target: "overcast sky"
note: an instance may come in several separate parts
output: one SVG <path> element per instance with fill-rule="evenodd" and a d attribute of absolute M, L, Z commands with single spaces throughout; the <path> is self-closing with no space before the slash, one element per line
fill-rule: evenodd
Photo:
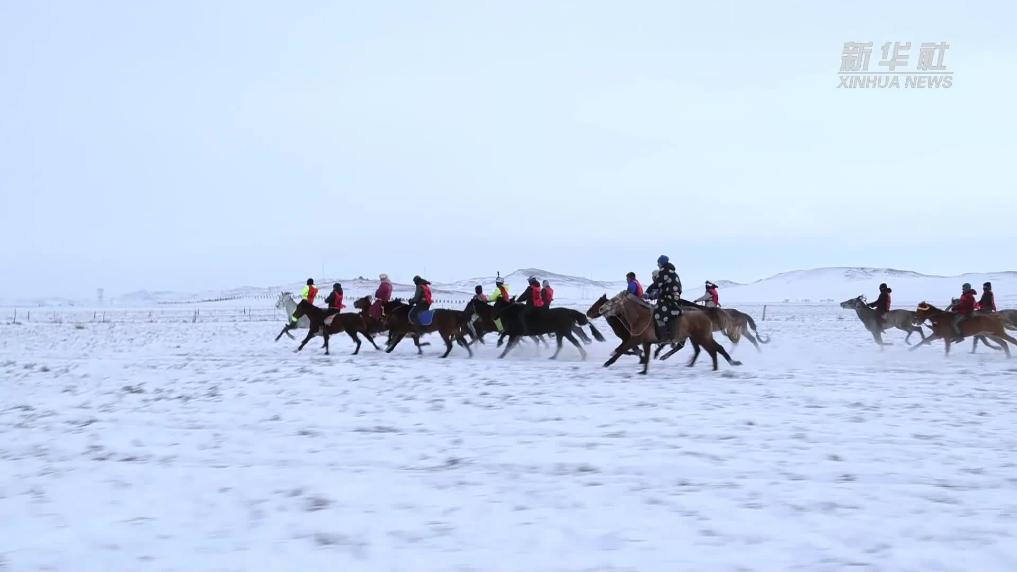
<path fill-rule="evenodd" d="M 1014 10 L 1009 3 L 915 2 L 412 2 L 32 2 L 0 2 L 0 295 L 51 294 L 90 296 L 98 286 L 113 294 L 142 288 L 186 290 L 291 282 L 309 277 L 390 274 L 404 280 L 418 273 L 440 281 L 532 266 L 603 279 L 648 272 L 661 252 L 671 255 L 682 272 L 718 279 L 750 280 L 789 269 L 842 265 L 887 266 L 941 274 L 1015 269 L 1017 207 Z M 944 63 L 955 73 L 952 89 L 849 90 L 836 88 L 844 41 L 874 41 L 870 68 L 876 70 L 883 41 L 912 41 L 911 66 L 922 42 L 950 42 Z"/>

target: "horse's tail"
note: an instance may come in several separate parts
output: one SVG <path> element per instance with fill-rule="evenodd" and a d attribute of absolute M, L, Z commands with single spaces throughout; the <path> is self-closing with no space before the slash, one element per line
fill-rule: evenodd
<path fill-rule="evenodd" d="M 587 325 L 588 325 L 595 340 L 599 342 L 604 342 L 605 340 L 604 336 L 597 330 L 593 323 L 588 321 Z"/>
<path fill-rule="evenodd" d="M 576 310 L 572 310 L 576 318 L 576 323 L 581 326 L 588 326 L 590 329 L 594 339 L 599 342 L 606 341 L 603 336 L 590 321 L 584 313 Z"/>
<path fill-rule="evenodd" d="M 756 324 L 754 320 L 750 315 L 746 313 L 745 315 L 749 326 L 754 333 L 757 339 L 761 343 L 766 344 L 770 343 L 770 337 L 759 333 Z"/>

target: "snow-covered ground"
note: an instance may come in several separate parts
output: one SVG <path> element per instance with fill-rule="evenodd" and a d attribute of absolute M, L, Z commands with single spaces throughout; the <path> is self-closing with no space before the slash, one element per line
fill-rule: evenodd
<path fill-rule="evenodd" d="M 761 354 L 745 343 L 735 354 L 745 365 L 713 372 L 703 357 L 695 369 L 682 367 L 687 351 L 639 376 L 635 358 L 624 358 L 609 370 L 599 367 L 615 340 L 604 322 L 596 321 L 610 342 L 596 345 L 586 363 L 568 346 L 557 363 L 529 345 L 502 362 L 488 346 L 470 361 L 458 348 L 447 361 L 438 359 L 437 338 L 420 358 L 408 344 L 387 356 L 368 347 L 352 358 L 350 341 L 337 337 L 332 357 L 322 355 L 317 341 L 297 355 L 290 340 L 272 343 L 278 323 L 253 321 L 96 323 L 25 323 L 0 327 L 0 569 L 19 570 L 808 570 L 1017 570 L 1017 362 L 985 349 L 944 358 L 941 345 L 907 353 L 900 332 L 888 336 L 896 344 L 880 353 L 852 313 L 833 306 L 771 306 L 760 329 L 774 338 Z M 745 307 L 759 320 L 761 308 Z"/>

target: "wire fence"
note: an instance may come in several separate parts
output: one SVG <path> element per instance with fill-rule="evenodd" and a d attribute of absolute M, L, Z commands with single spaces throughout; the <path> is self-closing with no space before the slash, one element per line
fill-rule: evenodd
<path fill-rule="evenodd" d="M 286 319 L 286 311 L 272 307 L 268 308 L 179 308 L 179 304 L 163 304 L 150 308 L 118 308 L 84 309 L 62 307 L 10 308 L 0 309 L 0 323 L 11 324 L 40 323 L 53 324 L 72 323 L 163 323 L 234 322 L 265 322 L 282 321 Z M 440 298 L 433 301 L 432 309 L 464 309 L 471 298 Z M 346 305 L 343 312 L 354 312 L 351 299 Z M 209 300 L 209 302 L 217 302 L 221 300 Z"/>

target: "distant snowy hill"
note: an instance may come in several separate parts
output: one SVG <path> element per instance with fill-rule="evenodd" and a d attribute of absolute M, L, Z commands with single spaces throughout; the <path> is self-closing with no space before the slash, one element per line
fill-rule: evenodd
<path fill-rule="evenodd" d="M 721 286 L 721 302 L 797 302 L 831 300 L 838 302 L 863 294 L 874 300 L 881 282 L 886 282 L 891 287 L 895 304 L 916 302 L 927 300 L 935 304 L 943 304 L 959 294 L 962 283 L 968 282 L 980 292 L 982 283 L 990 281 L 1001 300 L 1017 299 L 1017 272 L 972 273 L 955 276 L 943 276 L 927 275 L 906 270 L 850 267 L 832 267 L 787 272 L 746 284 L 732 285 L 726 288 Z"/>
<path fill-rule="evenodd" d="M 720 286 L 721 302 L 725 305 L 752 303 L 810 303 L 837 302 L 862 294 L 874 299 L 878 292 L 878 284 L 885 281 L 892 287 L 895 307 L 927 300 L 935 304 L 944 304 L 957 295 L 963 282 L 969 282 L 980 291 L 982 282 L 992 281 L 1000 305 L 1017 306 L 1017 271 L 972 273 L 955 276 L 939 276 L 888 268 L 830 267 L 786 272 L 745 284 L 723 280 L 714 281 Z M 166 291 L 138 291 L 108 298 L 105 305 L 121 307 L 147 307 L 159 305 L 191 305 L 233 307 L 271 307 L 281 292 L 297 293 L 305 286 L 301 281 L 264 287 L 247 286 L 230 289 L 186 293 Z M 591 301 L 603 294 L 613 295 L 625 288 L 624 280 L 602 281 L 560 274 L 536 268 L 523 268 L 504 275 L 511 294 L 516 295 L 525 287 L 529 276 L 549 280 L 560 303 L 576 305 Z M 463 303 L 472 296 L 476 285 L 480 284 L 489 295 L 494 287 L 495 275 L 447 282 L 435 282 L 432 287 L 435 297 L 445 308 Z M 343 279 L 318 279 L 322 300 L 336 280 L 343 284 L 348 307 L 356 297 L 373 294 L 378 285 L 378 279 L 359 277 Z M 96 306 L 95 300 L 47 299 L 3 300 L 5 306 Z M 682 272 L 686 298 L 692 299 L 702 294 L 705 278 L 690 272 Z M 394 287 L 395 296 L 406 298 L 413 294 L 413 285 L 396 283 Z M 647 287 L 651 277 L 641 275 L 640 279 Z"/>

